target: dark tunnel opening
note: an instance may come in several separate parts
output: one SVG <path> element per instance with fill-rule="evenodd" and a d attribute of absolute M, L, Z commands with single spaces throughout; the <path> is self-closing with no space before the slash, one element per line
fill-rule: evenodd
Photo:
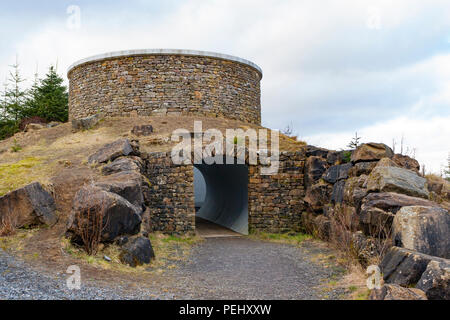
<path fill-rule="evenodd" d="M 248 169 L 247 165 L 237 164 L 214 164 L 210 165 L 204 164 L 194 166 L 194 183 L 195 195 L 196 217 L 200 218 L 224 227 L 244 235 L 248 235 Z"/>

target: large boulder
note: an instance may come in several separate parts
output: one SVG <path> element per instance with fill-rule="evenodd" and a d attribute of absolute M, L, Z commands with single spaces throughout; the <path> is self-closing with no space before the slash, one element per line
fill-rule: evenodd
<path fill-rule="evenodd" d="M 384 257 L 380 265 L 384 280 L 388 283 L 394 283 L 403 286 L 413 286 L 417 284 L 431 261 L 444 262 L 444 263 L 449 260 L 428 255 L 407 249 L 396 247 L 391 247 Z"/>
<path fill-rule="evenodd" d="M 390 236 L 391 228 L 395 215 L 391 213 L 378 208 L 371 207 L 361 211 L 359 217 L 359 221 L 360 227 L 364 233 L 369 236 L 380 237 L 386 237 Z"/>
<path fill-rule="evenodd" d="M 345 180 L 341 180 L 339 181 L 333 185 L 333 188 L 331 198 L 331 202 L 335 204 L 340 203 L 342 203 L 344 199 L 344 191 L 346 182 Z"/>
<path fill-rule="evenodd" d="M 449 260 L 445 261 L 432 261 L 428 264 L 427 268 L 417 284 L 416 288 L 424 291 L 429 300 L 450 300 L 450 261 Z"/>
<path fill-rule="evenodd" d="M 450 258 L 450 215 L 447 210 L 437 207 L 413 206 L 407 206 L 399 210 L 395 216 L 393 223 L 393 239 L 396 246 L 402 247 L 430 255 L 446 258 Z"/>
<path fill-rule="evenodd" d="M 143 208 L 144 204 L 144 197 L 142 187 L 145 182 L 144 177 L 140 173 L 133 171 L 127 171 L 123 172 L 120 172 L 107 176 L 100 178 L 95 184 L 95 186 L 109 192 L 115 193 L 119 195 L 129 201 L 130 203 L 139 208 Z"/>
<path fill-rule="evenodd" d="M 101 231 L 101 242 L 112 242 L 117 237 L 123 235 L 133 235 L 138 233 L 140 229 L 142 208 L 136 207 L 124 198 L 115 193 L 109 192 L 95 186 L 89 185 L 81 188 L 74 197 L 73 208 L 68 225 L 68 230 L 74 241 L 81 241 L 81 232 L 87 227 L 91 228 L 95 221 L 93 220 L 102 222 Z"/>
<path fill-rule="evenodd" d="M 56 212 L 56 206 L 53 197 L 44 189 L 40 183 L 34 181 L 34 183 L 13 191 L 1 197 L 0 198 L 0 220 L 9 219 L 13 226 L 20 228 L 26 226 L 30 226 L 43 224 L 48 226 L 52 226 L 57 223 L 58 219 Z"/>
<path fill-rule="evenodd" d="M 310 157 L 312 156 L 317 157 L 324 158 L 326 159 L 329 152 L 329 150 L 322 148 L 317 147 L 309 145 L 307 146 L 306 147 L 306 157 Z"/>
<path fill-rule="evenodd" d="M 144 163 L 141 158 L 133 156 L 123 157 L 118 158 L 112 162 L 102 167 L 102 172 L 104 175 L 108 175 L 121 172 L 130 171 L 134 171 L 138 172 L 143 173 L 144 167 Z"/>
<path fill-rule="evenodd" d="M 330 202 L 331 195 L 332 191 L 332 186 L 323 182 L 319 182 L 308 188 L 304 200 L 309 206 L 312 211 L 321 211 L 324 206 Z"/>
<path fill-rule="evenodd" d="M 351 160 L 354 163 L 380 160 L 383 158 L 393 158 L 394 154 L 391 148 L 384 144 L 380 143 L 367 143 L 360 146 L 352 153 Z"/>
<path fill-rule="evenodd" d="M 429 194 L 426 184 L 426 179 L 419 176 L 413 171 L 401 168 L 388 166 L 376 166 L 370 174 L 367 181 L 367 187 L 368 191 L 383 192 L 395 192 L 417 197 L 428 198 Z"/>
<path fill-rule="evenodd" d="M 73 119 L 72 122 L 72 129 L 76 131 L 83 130 L 88 130 L 94 127 L 94 126 L 98 124 L 103 117 L 101 113 L 100 113 L 87 117 L 79 119 Z"/>
<path fill-rule="evenodd" d="M 128 139 L 120 139 L 108 144 L 107 144 L 101 148 L 96 152 L 90 156 L 89 155 L 88 161 L 90 164 L 97 163 L 105 163 L 116 159 L 122 156 L 134 155 L 138 155 L 136 148 L 134 148 Z"/>
<path fill-rule="evenodd" d="M 367 194 L 367 190 L 363 187 L 367 179 L 367 176 L 363 175 L 357 177 L 352 177 L 346 180 L 344 188 L 344 201 L 349 204 L 353 205 L 358 208 L 362 200 Z"/>
<path fill-rule="evenodd" d="M 312 156 L 308 158 L 307 158 L 305 166 L 305 178 L 306 186 L 311 186 L 320 180 L 322 176 L 326 170 L 328 166 L 326 160 L 316 156 Z"/>
<path fill-rule="evenodd" d="M 334 184 L 335 183 L 340 180 L 347 179 L 348 177 L 348 173 L 352 166 L 352 164 L 351 163 L 347 163 L 347 164 L 331 166 L 325 173 L 322 177 L 326 182 Z"/>
<path fill-rule="evenodd" d="M 369 175 L 373 169 L 374 169 L 378 162 L 376 161 L 372 162 L 360 162 L 355 164 L 349 171 L 349 176 L 354 177 L 360 176 L 363 175 Z"/>
<path fill-rule="evenodd" d="M 415 172 L 419 172 L 420 168 L 420 165 L 418 161 L 408 156 L 399 154 L 395 154 L 392 159 L 396 164 L 403 168 L 415 171 Z"/>
<path fill-rule="evenodd" d="M 149 264 L 155 256 L 150 240 L 148 238 L 140 237 L 136 237 L 129 240 L 122 246 L 120 255 L 119 257 L 122 263 L 130 265 L 132 267 L 136 267 L 145 264 Z"/>
<path fill-rule="evenodd" d="M 439 207 L 439 205 L 431 201 L 420 198 L 414 197 L 409 196 L 392 192 L 384 192 L 380 193 L 370 193 L 363 199 L 362 204 L 361 211 L 370 208 L 378 208 L 396 214 L 403 206 L 420 206 Z"/>
<path fill-rule="evenodd" d="M 380 289 L 376 289 L 372 290 L 369 296 L 369 300 L 427 300 L 427 297 L 423 291 L 419 289 L 413 288 L 405 288 L 395 284 L 385 284 Z"/>
<path fill-rule="evenodd" d="M 389 192 L 384 193 L 370 193 L 362 200 L 360 212 L 359 214 L 360 226 L 366 235 L 378 236 L 381 235 L 387 235 L 391 233 L 391 229 L 395 214 L 404 206 L 419 205 L 423 206 L 438 207 L 438 204 L 421 198 L 412 197 L 400 194 Z"/>

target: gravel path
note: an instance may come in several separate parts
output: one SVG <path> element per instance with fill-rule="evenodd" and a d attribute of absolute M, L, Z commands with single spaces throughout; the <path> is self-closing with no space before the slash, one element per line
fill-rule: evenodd
<path fill-rule="evenodd" d="M 251 240 L 247 238 L 213 238 L 205 241 L 194 248 L 187 262 L 179 265 L 176 269 L 163 273 L 159 286 L 151 289 L 135 286 L 132 291 L 120 285 L 113 284 L 106 286 L 84 284 L 81 290 L 70 290 L 65 286 L 68 275 L 63 273 L 50 276 L 45 273 L 33 271 L 30 267 L 0 249 L 0 299 L 321 299 L 325 297 L 323 292 L 317 287 L 322 283 L 339 277 L 342 271 L 333 264 L 312 262 L 313 258 L 320 254 L 330 254 L 325 249 L 313 243 L 306 244 L 299 248 L 294 246 Z M 327 292 L 329 300 L 337 297 L 341 292 Z"/>

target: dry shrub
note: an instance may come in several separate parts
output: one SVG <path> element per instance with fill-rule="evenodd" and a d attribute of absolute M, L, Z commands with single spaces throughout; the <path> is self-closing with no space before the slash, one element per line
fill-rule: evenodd
<path fill-rule="evenodd" d="M 90 191 L 87 197 L 87 202 L 94 203 L 94 205 L 84 210 L 79 210 L 75 212 L 75 232 L 80 239 L 87 254 L 91 256 L 97 254 L 100 246 L 103 231 L 104 231 L 108 223 L 104 218 L 104 213 L 106 206 L 105 198 L 96 196 L 94 192 Z"/>
<path fill-rule="evenodd" d="M 8 205 L 8 211 L 0 216 L 0 235 L 1 237 L 14 235 L 16 231 L 17 221 L 17 219 L 13 214 L 11 209 Z"/>
<path fill-rule="evenodd" d="M 383 219 L 378 219 L 376 226 L 371 231 L 371 236 L 366 236 L 359 230 L 359 224 L 357 216 L 354 212 L 344 205 L 340 206 L 336 205 L 330 218 L 330 235 L 329 240 L 336 248 L 342 252 L 347 262 L 351 264 L 354 260 L 364 267 L 374 264 L 379 264 L 387 251 L 392 245 L 391 234 L 392 236 L 392 226 Z"/>

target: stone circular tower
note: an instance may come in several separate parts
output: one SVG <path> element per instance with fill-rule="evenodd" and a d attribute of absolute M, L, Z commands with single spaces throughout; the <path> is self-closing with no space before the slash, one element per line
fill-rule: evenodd
<path fill-rule="evenodd" d="M 228 118 L 256 124 L 261 123 L 260 86 L 262 71 L 258 66 L 251 62 L 240 58 L 216 53 L 184 50 L 164 50 L 158 49 L 115 52 L 84 59 L 74 64 L 69 68 L 68 77 L 70 83 L 69 96 L 69 119 L 78 119 L 101 112 L 110 117 L 138 115 L 142 116 L 159 115 L 203 115 Z"/>

